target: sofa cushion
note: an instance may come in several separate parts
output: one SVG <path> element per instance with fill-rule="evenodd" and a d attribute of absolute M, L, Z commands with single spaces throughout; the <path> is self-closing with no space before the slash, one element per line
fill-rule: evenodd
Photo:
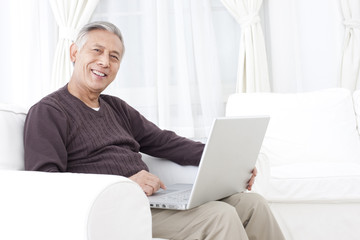
<path fill-rule="evenodd" d="M 357 126 L 359 134 L 360 134 L 360 90 L 358 90 L 353 93 L 354 107 L 356 113 L 357 119 Z"/>
<path fill-rule="evenodd" d="M 268 200 L 272 202 L 290 202 L 303 201 L 307 202 L 311 201 L 320 202 L 335 202 L 333 201 L 343 202 L 360 201 L 360 164 L 352 163 L 345 164 L 341 163 L 322 163 L 316 162 L 314 163 L 303 163 L 288 165 L 275 166 L 271 168 L 271 178 L 268 180 L 266 190 L 258 191 L 261 194 Z"/>
<path fill-rule="evenodd" d="M 286 164 L 292 164 L 308 162 L 350 162 L 348 163 L 360 162 L 360 144 L 359 135 L 356 128 L 356 120 L 353 105 L 352 97 L 350 91 L 339 88 L 305 93 L 245 93 L 235 94 L 230 97 L 227 104 L 226 116 L 247 115 L 261 115 L 265 114 L 271 117 L 267 132 L 262 146 L 261 153 L 266 155 L 269 160 L 270 166 L 276 166 Z"/>
<path fill-rule="evenodd" d="M 25 110 L 15 106 L 0 104 L 0 169 L 16 170 L 20 170 L 24 169 L 24 160 L 23 153 L 24 155 L 23 138 L 23 128 L 26 115 L 26 111 Z"/>

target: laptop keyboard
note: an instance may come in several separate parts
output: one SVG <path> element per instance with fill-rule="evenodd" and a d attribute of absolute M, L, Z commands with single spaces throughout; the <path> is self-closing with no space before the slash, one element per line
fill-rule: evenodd
<path fill-rule="evenodd" d="M 187 190 L 176 192 L 169 194 L 165 195 L 161 197 L 163 201 L 174 202 L 183 202 L 188 200 L 190 196 L 191 190 L 192 189 L 189 189 Z"/>

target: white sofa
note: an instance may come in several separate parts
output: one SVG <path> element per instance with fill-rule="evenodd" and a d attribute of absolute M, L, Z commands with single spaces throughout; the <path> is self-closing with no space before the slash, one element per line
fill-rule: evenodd
<path fill-rule="evenodd" d="M 282 229 L 287 240 L 356 240 L 360 239 L 360 120 L 360 90 L 352 94 L 344 89 L 337 88 L 305 93 L 282 94 L 278 93 L 257 93 L 235 94 L 230 97 L 227 103 L 226 116 L 255 115 L 270 115 L 271 119 L 269 125 L 258 160 L 257 165 L 259 172 L 253 191 L 260 193 L 268 200 L 270 206 Z M 160 176 L 167 183 L 173 183 L 177 181 L 172 173 L 177 172 L 176 176 L 181 175 L 184 181 L 192 182 L 197 171 L 192 167 L 183 168 L 159 159 L 146 158 L 151 171 Z M 165 175 L 160 175 L 168 169 L 172 169 Z"/>
<path fill-rule="evenodd" d="M 360 91 L 353 94 L 343 89 L 331 89 L 309 93 L 289 94 L 260 93 L 231 95 L 227 104 L 227 116 L 270 114 L 271 119 L 258 160 L 259 173 L 254 189 L 267 199 L 285 235 L 288 240 L 315 240 L 359 239 L 360 233 L 360 162 L 360 142 L 358 125 L 360 125 Z M 22 133 L 25 114 L 14 107 L 0 106 L 0 203 L 0 239 L 151 239 L 151 218 L 147 200 L 139 187 L 124 177 L 84 174 L 23 172 L 23 159 Z M 193 182 L 198 168 L 190 166 L 182 167 L 168 161 L 144 155 L 143 159 L 148 164 L 150 171 L 157 175 L 167 184 L 179 182 Z"/>
<path fill-rule="evenodd" d="M 66 240 L 88 240 L 151 239 L 151 215 L 147 198 L 139 186 L 126 178 L 118 176 L 97 175 L 89 174 L 55 173 L 48 173 L 24 171 L 23 152 L 23 126 L 26 112 L 14 106 L 0 105 L 0 239 L 7 240 Z"/>
<path fill-rule="evenodd" d="M 273 211 L 281 226 L 287 239 L 300 240 L 313 240 L 324 239 L 328 240 L 343 239 L 351 240 L 360 239 L 360 120 L 360 90 L 353 93 L 347 90 L 338 88 L 306 93 L 292 94 L 257 93 L 249 94 L 235 94 L 230 97 L 227 106 L 227 116 L 254 114 L 269 114 L 271 118 L 258 161 L 261 172 L 254 190 L 262 194 L 269 202 Z"/>

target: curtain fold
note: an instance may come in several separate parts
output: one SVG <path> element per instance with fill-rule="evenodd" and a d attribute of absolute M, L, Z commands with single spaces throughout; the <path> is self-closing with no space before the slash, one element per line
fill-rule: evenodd
<path fill-rule="evenodd" d="M 68 82 L 72 73 L 73 66 L 70 60 L 70 54 L 69 49 L 76 34 L 76 30 L 88 22 L 99 1 L 100 0 L 49 0 L 54 16 L 59 28 L 58 38 L 58 42 L 56 48 L 55 55 L 53 63 L 51 85 L 54 91 L 55 90 L 62 86 L 67 82 Z"/>
<path fill-rule="evenodd" d="M 222 94 L 222 86 L 219 65 L 219 58 L 216 43 L 216 36 L 213 24 L 211 9 L 211 7 L 208 0 L 198 0 L 194 1 L 190 1 L 191 24 L 193 45 L 195 69 L 195 77 L 197 80 L 199 102 L 201 107 L 201 111 L 203 115 L 202 121 L 198 124 L 208 126 L 209 130 L 214 118 L 223 115 L 222 102 L 221 104 Z M 188 65 L 192 63 L 189 61 Z"/>
<path fill-rule="evenodd" d="M 155 81 L 156 85 L 158 123 L 162 128 L 173 129 L 182 135 L 188 137 L 205 136 L 214 118 L 221 115 L 222 107 L 219 102 L 221 98 L 221 84 L 216 53 L 215 36 L 212 23 L 211 14 L 211 8 L 208 0 L 186 1 L 181 1 L 155 0 L 156 9 L 152 16 L 156 16 L 156 25 L 153 32 L 156 33 L 156 61 L 151 62 L 156 64 L 156 77 Z M 201 119 L 198 119 L 198 112 L 202 113 Z M 206 126 L 206 130 L 198 126 Z"/>
<path fill-rule="evenodd" d="M 24 108 L 28 108 L 39 100 L 40 98 L 48 93 L 48 85 L 51 74 L 51 64 L 56 42 L 56 24 L 48 2 L 40 0 L 29 0 L 25 1 L 3 1 L 0 10 L 0 29 L 1 33 L 0 44 L 2 47 L 0 62 L 0 70 L 1 74 L 0 83 L 0 102 L 14 104 L 23 106 Z"/>
<path fill-rule="evenodd" d="M 270 86 L 268 68 L 265 45 L 264 37 L 261 26 L 259 13 L 263 0 L 221 0 L 224 5 L 241 26 L 241 33 L 237 79 L 237 92 L 267 92 L 271 90 Z"/>
<path fill-rule="evenodd" d="M 344 18 L 345 34 L 343 46 L 343 51 L 341 63 L 340 76 L 340 82 L 341 86 L 350 90 L 353 91 L 360 88 L 360 0 L 340 0 L 342 13 Z"/>

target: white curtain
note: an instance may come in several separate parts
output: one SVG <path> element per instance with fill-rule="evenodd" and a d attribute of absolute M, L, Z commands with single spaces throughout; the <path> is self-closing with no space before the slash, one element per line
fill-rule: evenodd
<path fill-rule="evenodd" d="M 118 25 L 125 36 L 126 52 L 116 81 L 110 85 L 109 92 L 127 101 L 156 123 L 161 122 L 161 126 L 168 127 L 196 136 L 203 136 L 205 122 L 210 122 L 211 116 L 223 114 L 223 106 L 229 94 L 235 92 L 237 66 L 240 40 L 243 32 L 239 25 L 226 9 L 220 0 L 196 1 L 184 0 L 178 1 L 170 0 L 162 2 L 154 0 L 100 0 L 92 20 L 108 20 Z M 343 14 L 340 0 L 263 0 L 261 15 L 268 59 L 269 73 L 272 91 L 277 92 L 301 92 L 341 86 L 340 76 L 345 73 L 353 76 L 342 79 L 352 79 L 355 88 L 356 65 L 356 54 L 360 51 L 347 49 L 347 53 L 351 53 L 353 66 L 341 74 L 340 67 L 345 42 L 355 46 L 360 40 L 353 38 L 358 29 L 359 9 L 359 0 L 349 1 L 350 7 Z M 0 40 L 3 51 L 0 60 L 1 79 L 0 102 L 14 103 L 27 107 L 66 82 L 70 76 L 64 78 L 63 82 L 49 88 L 51 80 L 51 66 L 56 48 L 58 29 L 50 5 L 50 0 L 28 0 L 26 1 L 3 1 L 0 11 L 0 29 L 3 34 Z M 192 34 L 206 34 L 204 48 L 209 57 L 203 65 L 209 72 L 200 71 L 202 62 L 197 54 L 201 48 L 194 46 L 199 38 Z M 194 20 L 205 27 L 194 31 L 193 25 Z M 163 86 L 157 76 L 162 74 L 169 77 L 161 77 L 168 84 Z M 195 5 L 204 6 L 202 12 L 196 14 Z M 208 19 L 199 17 L 209 13 L 209 4 L 211 4 L 211 14 Z M 160 3 L 166 4 L 168 11 L 160 11 Z M 160 17 L 165 15 L 169 22 L 161 22 Z M 351 41 L 344 41 L 344 36 L 351 36 Z M 211 32 L 212 24 L 215 29 L 215 38 Z M 217 73 L 218 65 L 220 69 L 220 84 Z M 347 67 L 352 63 L 348 61 L 341 66 Z M 161 36 L 167 36 L 167 41 L 157 38 Z M 159 45 L 161 41 L 167 43 L 168 47 Z M 161 85 L 168 90 L 168 94 L 162 91 Z M 213 96 L 204 101 L 206 94 Z M 183 24 L 183 37 L 179 34 Z M 183 22 L 179 20 L 182 9 Z M 208 68 L 210 61 L 216 62 Z M 175 29 L 175 16 L 178 25 Z M 165 30 L 158 29 L 167 25 Z M 191 81 L 182 81 L 182 79 L 191 79 Z M 210 75 L 208 80 L 204 73 Z M 345 34 L 346 28 L 350 34 Z M 202 73 L 204 77 L 198 78 Z"/>
<path fill-rule="evenodd" d="M 51 64 L 53 57 L 53 52 L 56 42 L 56 24 L 47 0 L 28 0 L 26 1 L 2 1 L 0 11 L 0 29 L 1 33 L 0 44 L 2 48 L 0 62 L 0 70 L 1 74 L 0 81 L 0 102 L 19 105 L 28 108 L 49 92 L 48 85 L 51 75 Z"/>
<path fill-rule="evenodd" d="M 102 0 L 95 11 L 92 20 L 105 20 L 110 21 L 117 25 L 123 33 L 126 51 L 116 80 L 107 88 L 106 93 L 118 96 L 126 101 L 137 109 L 149 119 L 157 124 L 162 128 L 172 130 L 183 136 L 194 138 L 206 137 L 214 118 L 224 114 L 224 103 L 222 83 L 219 71 L 219 61 L 212 16 L 210 1 L 206 0 L 137 0 Z"/>
<path fill-rule="evenodd" d="M 240 43 L 238 71 L 237 82 L 238 80 L 237 88 L 237 92 L 262 92 L 270 91 L 270 86 L 266 53 L 264 37 L 260 21 L 259 13 L 263 0 L 222 0 L 223 3 L 228 10 L 234 17 L 240 25 L 242 31 Z"/>
<path fill-rule="evenodd" d="M 343 53 L 342 57 L 340 75 L 341 73 L 341 86 L 349 89 L 353 91 L 360 88 L 360 0 L 340 0 L 341 4 L 341 7 L 344 19 L 345 30 L 345 34 L 343 48 Z"/>
<path fill-rule="evenodd" d="M 77 30 L 89 21 L 90 17 L 97 5 L 99 0 L 49 0 L 57 23 L 59 27 L 59 38 L 56 49 L 55 56 L 53 63 L 52 76 L 52 86 L 54 90 L 62 86 L 69 81 L 73 68 L 72 64 L 70 60 L 70 54 L 69 49 Z"/>
<path fill-rule="evenodd" d="M 327 88 L 340 87 L 340 64 L 344 34 L 343 18 L 341 12 L 339 0 L 264 0 L 263 4 L 264 16 L 264 32 L 268 59 L 270 80 L 273 92 L 300 92 L 317 90 Z"/>

